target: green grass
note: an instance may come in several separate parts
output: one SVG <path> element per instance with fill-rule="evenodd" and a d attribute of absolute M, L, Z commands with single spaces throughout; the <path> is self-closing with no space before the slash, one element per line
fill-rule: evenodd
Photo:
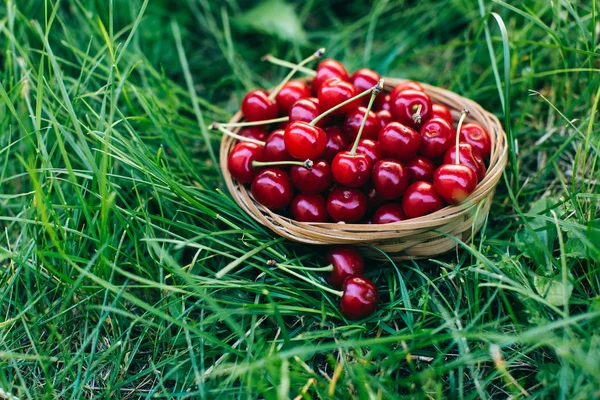
<path fill-rule="evenodd" d="M 248 19 L 249 2 L 106 0 L 5 0 L 0 9 L 0 398 L 42 399 L 119 398 L 303 398 L 541 398 L 588 399 L 600 396 L 600 192 L 598 188 L 600 62 L 597 3 L 543 0 L 519 2 L 455 0 L 446 1 L 296 2 L 290 10 L 272 5 Z M 259 60 L 266 53 L 298 61 L 322 45 L 351 70 L 364 65 L 388 76 L 413 78 L 438 85 L 474 99 L 502 118 L 517 146 L 510 146 L 510 162 L 485 225 L 470 245 L 459 243 L 459 252 L 425 261 L 370 263 L 368 276 L 377 282 L 383 301 L 375 315 L 361 322 L 346 321 L 339 313 L 334 296 L 321 293 L 300 280 L 267 266 L 268 259 L 319 267 L 322 249 L 282 240 L 246 216 L 229 197 L 215 164 L 220 136 L 206 127 L 212 120 L 228 120 L 248 88 L 273 86 L 287 72 Z M 292 11 L 282 27 L 274 10 Z M 234 269 L 219 280 L 214 274 L 232 263 Z"/>

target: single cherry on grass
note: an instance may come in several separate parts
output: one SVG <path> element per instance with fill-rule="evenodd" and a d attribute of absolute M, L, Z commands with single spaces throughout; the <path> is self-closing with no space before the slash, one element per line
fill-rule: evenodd
<path fill-rule="evenodd" d="M 394 97 L 392 97 L 392 109 L 391 111 L 397 121 L 405 125 L 413 128 L 417 128 L 431 118 L 432 110 L 432 103 L 430 97 L 423 91 L 409 89 L 400 92 Z"/>
<path fill-rule="evenodd" d="M 256 176 L 252 182 L 251 189 L 252 194 L 255 200 L 266 207 L 273 210 L 283 209 L 289 205 L 293 197 L 294 192 L 291 180 L 287 172 L 280 168 L 269 168 L 262 171 Z"/>
<path fill-rule="evenodd" d="M 420 134 L 410 127 L 397 122 L 391 122 L 382 129 L 381 130 L 378 137 L 379 147 L 384 157 L 395 158 L 401 161 L 406 161 L 414 157 L 419 150 L 422 138 Z"/>
<path fill-rule="evenodd" d="M 440 118 L 444 120 L 448 123 L 450 127 L 453 127 L 453 119 L 451 111 L 445 106 L 441 104 L 437 103 L 433 103 L 435 104 L 432 104 L 432 118 Z"/>
<path fill-rule="evenodd" d="M 338 78 L 344 81 L 348 81 L 349 77 L 346 68 L 338 61 L 331 59 L 324 59 L 318 64 L 316 75 L 312 82 L 312 87 L 313 93 L 317 93 L 323 83 L 327 80 L 331 78 Z"/>
<path fill-rule="evenodd" d="M 300 193 L 293 198 L 290 207 L 290 211 L 296 220 L 302 222 L 326 222 L 328 218 L 325 199 L 322 195 L 317 194 Z"/>
<path fill-rule="evenodd" d="M 389 200 L 397 199 L 403 195 L 409 183 L 408 172 L 402 163 L 394 159 L 384 159 L 378 161 L 373 167 L 372 174 L 372 178 L 375 189 L 384 199 Z"/>
<path fill-rule="evenodd" d="M 358 276 L 362 276 L 364 272 L 364 259 L 359 251 L 350 246 L 341 246 L 332 247 L 325 255 L 325 261 L 331 269 L 331 273 L 329 277 L 330 284 L 335 288 L 339 289 L 343 287 L 344 282 L 348 277 L 356 275 Z"/>
<path fill-rule="evenodd" d="M 341 129 L 336 126 L 334 126 L 323 128 L 327 136 L 327 142 L 325 151 L 322 157 L 330 163 L 338 152 L 345 150 L 348 146 L 348 141 Z"/>
<path fill-rule="evenodd" d="M 364 154 L 357 153 L 357 148 L 363 132 L 372 106 L 376 97 L 383 88 L 383 78 L 371 90 L 371 98 L 364 114 L 362 122 L 355 139 L 353 147 L 348 151 L 341 152 L 336 155 L 332 162 L 332 171 L 335 181 L 345 186 L 355 188 L 363 185 L 370 177 L 372 164 L 368 157 Z M 367 91 L 362 93 L 369 93 Z"/>
<path fill-rule="evenodd" d="M 402 207 L 404 212 L 408 218 L 417 218 L 436 211 L 444 207 L 444 200 L 435 190 L 432 184 L 428 182 L 417 181 L 410 185 L 407 189 L 402 199 Z"/>
<path fill-rule="evenodd" d="M 372 220 L 372 224 L 385 224 L 397 222 L 402 221 L 406 219 L 406 215 L 403 211 L 401 204 L 397 203 L 389 203 L 383 205 L 377 209 L 373 215 Z"/>
<path fill-rule="evenodd" d="M 353 276 L 348 278 L 344 281 L 343 294 L 340 303 L 340 311 L 346 318 L 354 320 L 361 319 L 369 316 L 374 313 L 379 302 L 379 293 L 373 282 L 367 278 L 362 276 Z"/>
<path fill-rule="evenodd" d="M 487 159 L 491 152 L 491 139 L 489 134 L 484 127 L 477 123 L 468 123 L 463 125 L 460 131 L 460 141 L 468 143 L 478 150 L 481 155 L 483 159 Z"/>
<path fill-rule="evenodd" d="M 330 188 L 333 184 L 333 180 L 330 165 L 324 160 L 318 160 L 309 168 L 302 166 L 295 165 L 291 167 L 290 176 L 295 187 L 303 193 L 312 194 L 320 193 Z"/>
<path fill-rule="evenodd" d="M 340 187 L 334 188 L 330 192 L 327 199 L 327 209 L 328 213 L 333 220 L 337 222 L 353 223 L 359 221 L 365 214 L 367 209 L 366 198 L 364 194 L 358 189 L 353 189 Z"/>
<path fill-rule="evenodd" d="M 425 157 L 421 156 L 417 156 L 404 163 L 407 170 L 410 183 L 418 181 L 424 181 L 432 183 L 433 181 L 433 176 L 436 169 L 436 165 L 429 159 Z"/>
<path fill-rule="evenodd" d="M 361 106 L 347 113 L 344 123 L 344 131 L 350 141 L 354 141 L 362 125 L 363 118 L 365 121 L 361 138 L 377 140 L 381 125 L 376 113 L 372 111 L 367 111 L 366 107 Z"/>
<path fill-rule="evenodd" d="M 433 159 L 442 156 L 451 145 L 455 134 L 452 128 L 444 119 L 438 118 L 432 118 L 423 124 L 420 130 L 420 134 L 422 138 L 419 152 L 426 157 Z"/>

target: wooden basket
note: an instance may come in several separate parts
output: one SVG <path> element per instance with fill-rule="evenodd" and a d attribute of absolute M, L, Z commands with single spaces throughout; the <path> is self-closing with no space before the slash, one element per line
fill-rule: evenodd
<path fill-rule="evenodd" d="M 495 189 L 501 177 L 507 161 L 507 142 L 506 135 L 498 119 L 492 114 L 486 111 L 478 104 L 453 92 L 426 84 L 420 83 L 434 103 L 444 104 L 451 110 L 455 121 L 459 118 L 462 109 L 466 107 L 470 112 L 465 122 L 477 122 L 487 129 L 492 139 L 492 147 L 486 174 L 469 198 L 459 205 L 449 206 L 425 216 L 395 223 L 385 224 L 310 223 L 299 222 L 271 211 L 254 200 L 249 189 L 232 178 L 227 168 L 227 157 L 236 140 L 224 134 L 220 149 L 220 166 L 228 188 L 236 203 L 254 219 L 279 235 L 294 241 L 317 245 L 352 244 L 361 246 L 365 256 L 375 259 L 386 259 L 374 246 L 384 251 L 394 260 L 423 258 L 430 258 L 447 252 L 455 248 L 457 244 L 449 235 L 459 238 L 466 242 L 479 230 L 489 211 Z M 390 90 L 404 80 L 385 77 L 385 91 Z M 230 122 L 238 122 L 244 118 L 239 111 Z"/>

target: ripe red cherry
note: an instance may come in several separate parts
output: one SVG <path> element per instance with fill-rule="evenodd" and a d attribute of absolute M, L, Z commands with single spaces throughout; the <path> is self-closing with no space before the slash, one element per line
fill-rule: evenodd
<path fill-rule="evenodd" d="M 435 103 L 436 104 L 432 104 L 432 118 L 440 118 L 446 121 L 451 126 L 449 127 L 453 127 L 453 118 L 450 110 L 445 106 L 444 105 Z"/>
<path fill-rule="evenodd" d="M 350 78 L 349 82 L 355 86 L 358 92 L 362 92 L 371 88 L 377 84 L 381 77 L 378 73 L 372 70 L 366 68 L 362 68 L 355 71 Z M 365 106 L 368 102 L 368 98 L 364 98 L 361 102 Z"/>
<path fill-rule="evenodd" d="M 242 129 L 239 133 L 239 135 L 245 137 L 252 139 L 261 141 L 265 141 L 268 135 L 268 134 L 264 127 L 260 126 L 251 126 L 244 129 Z"/>
<path fill-rule="evenodd" d="M 337 222 L 342 222 L 351 223 L 359 221 L 363 217 L 366 212 L 366 197 L 360 190 L 338 187 L 331 190 L 327 199 L 327 209 L 328 213 L 333 220 Z"/>
<path fill-rule="evenodd" d="M 406 90 L 411 90 L 424 91 L 423 87 L 418 83 L 414 81 L 407 81 L 402 83 L 395 86 L 390 93 L 391 102 L 399 93 L 400 93 Z"/>
<path fill-rule="evenodd" d="M 279 111 L 277 104 L 275 101 L 269 99 L 269 95 L 267 91 L 260 89 L 256 89 L 247 93 L 242 101 L 241 107 L 244 117 L 249 121 L 256 121 L 267 120 L 277 118 Z"/>
<path fill-rule="evenodd" d="M 379 294 L 373 282 L 366 278 L 361 276 L 353 276 L 346 279 L 344 283 L 343 294 L 340 303 L 340 311 L 346 318 L 354 320 L 364 318 L 370 316 L 375 310 L 379 302 Z"/>
<path fill-rule="evenodd" d="M 381 151 L 379 150 L 379 146 L 377 141 L 369 139 L 361 139 L 358 143 L 356 151 L 357 154 L 362 154 L 366 155 L 369 159 L 372 165 L 382 158 Z"/>
<path fill-rule="evenodd" d="M 433 176 L 436 169 L 436 165 L 429 159 L 425 157 L 421 156 L 416 156 L 404 164 L 407 170 L 409 179 L 409 183 L 418 181 L 433 182 Z"/>
<path fill-rule="evenodd" d="M 391 112 L 387 110 L 381 110 L 377 112 L 376 113 L 380 123 L 380 128 L 384 127 L 389 123 L 393 121 L 393 118 Z"/>
<path fill-rule="evenodd" d="M 250 183 L 259 172 L 260 168 L 252 167 L 252 161 L 263 161 L 263 147 L 251 142 L 241 142 L 234 146 L 228 157 L 228 169 L 234 179 L 235 179 L 241 183 Z"/>
<path fill-rule="evenodd" d="M 354 188 L 364 185 L 371 176 L 372 163 L 367 155 L 358 153 L 352 154 L 351 151 L 345 151 L 337 154 L 331 163 L 332 173 L 335 181 L 342 185 Z"/>
<path fill-rule="evenodd" d="M 491 149 L 491 139 L 489 133 L 480 124 L 476 123 L 468 123 L 461 126 L 460 137 L 461 142 L 465 142 L 470 144 L 477 150 L 478 150 L 482 158 L 485 159 L 490 155 Z"/>
<path fill-rule="evenodd" d="M 433 185 L 428 182 L 417 181 L 410 185 L 407 189 L 402 199 L 402 207 L 404 212 L 408 218 L 417 218 L 436 211 L 444 207 L 444 200 L 435 190 Z"/>
<path fill-rule="evenodd" d="M 385 224 L 397 222 L 405 220 L 406 216 L 403 211 L 401 204 L 397 203 L 389 203 L 383 205 L 376 210 L 372 218 L 372 224 Z"/>
<path fill-rule="evenodd" d="M 327 136 L 327 142 L 325 151 L 323 157 L 327 161 L 331 162 L 337 153 L 344 150 L 348 147 L 348 141 L 343 133 L 339 127 L 335 126 L 324 128 L 324 130 Z"/>
<path fill-rule="evenodd" d="M 387 111 L 391 111 L 391 96 L 388 92 L 388 94 L 378 96 L 375 103 L 375 109 L 380 111 L 384 110 Z"/>
<path fill-rule="evenodd" d="M 359 93 L 353 85 L 338 78 L 331 78 L 324 82 L 320 87 L 318 93 L 319 105 L 322 110 L 328 110 L 354 97 Z M 336 110 L 333 115 L 343 114 L 357 107 L 360 103 L 360 99 L 351 102 Z"/>
<path fill-rule="evenodd" d="M 307 99 L 301 99 L 297 101 L 290 107 L 289 112 L 289 123 L 297 121 L 307 122 L 308 123 L 317 118 L 321 111 L 320 111 L 318 99 L 314 98 Z"/>
<path fill-rule="evenodd" d="M 303 160 L 308 159 L 317 159 L 324 153 L 327 142 L 327 137 L 324 131 L 320 128 L 316 126 L 313 126 L 305 122 L 293 122 L 287 126 L 284 135 L 285 146 L 292 157 Z"/>
<path fill-rule="evenodd" d="M 336 246 L 328 251 L 325 256 L 325 262 L 333 267 L 329 280 L 330 284 L 337 289 L 342 288 L 345 280 L 353 275 L 362 276 L 364 272 L 364 260 L 361 254 L 355 248 L 348 246 Z"/>
<path fill-rule="evenodd" d="M 459 154 L 460 163 L 472 169 L 477 174 L 478 181 L 480 181 L 484 178 L 486 171 L 486 167 L 480 153 L 471 145 L 467 143 L 460 143 L 459 148 L 460 156 Z M 456 146 L 452 145 L 446 152 L 443 159 L 443 164 L 456 164 Z"/>
<path fill-rule="evenodd" d="M 391 122 L 382 129 L 379 133 L 378 141 L 380 150 L 385 157 L 395 158 L 402 161 L 409 160 L 417 154 L 421 143 L 421 136 L 414 129 L 397 122 Z"/>
<path fill-rule="evenodd" d="M 277 94 L 275 98 L 279 108 L 279 112 L 287 115 L 290 109 L 295 102 L 301 99 L 310 97 L 311 93 L 310 89 L 305 83 L 298 81 L 290 81 L 285 84 Z"/>
<path fill-rule="evenodd" d="M 431 158 L 436 158 L 442 156 L 448 148 L 452 145 L 455 134 L 451 126 L 444 120 L 440 118 L 432 118 L 422 125 L 420 132 L 422 138 L 420 148 L 420 153 L 426 157 Z"/>
<path fill-rule="evenodd" d="M 384 199 L 389 200 L 397 199 L 403 195 L 409 183 L 407 170 L 400 162 L 393 159 L 384 159 L 379 161 L 373 166 L 372 177 L 373 183 L 376 190 Z"/>
<path fill-rule="evenodd" d="M 375 210 L 385 203 L 385 199 L 377 192 L 372 182 L 370 180 L 364 187 L 363 191 L 366 197 L 367 201 L 367 208 L 370 212 Z"/>
<path fill-rule="evenodd" d="M 449 204 L 457 204 L 462 202 L 474 191 L 477 184 L 477 177 L 474 171 L 465 165 L 457 164 L 446 164 L 438 168 L 434 175 L 434 188 L 436 192 L 446 200 Z"/>
<path fill-rule="evenodd" d="M 344 81 L 346 81 L 349 79 L 347 70 L 340 62 L 335 60 L 329 59 L 323 59 L 317 67 L 317 74 L 313 80 L 312 87 L 313 93 L 317 93 L 323 83 L 327 80 L 331 78 L 339 78 Z"/>
<path fill-rule="evenodd" d="M 415 128 L 420 126 L 431 118 L 432 110 L 432 103 L 430 97 L 423 91 L 414 90 L 408 89 L 397 94 L 396 97 L 392 97 L 392 109 L 391 111 L 396 120 L 405 125 Z"/>
<path fill-rule="evenodd" d="M 310 169 L 300 166 L 295 165 L 291 167 L 290 176 L 295 187 L 303 193 L 312 194 L 320 193 L 328 189 L 332 186 L 333 182 L 332 174 L 330 165 L 324 160 L 318 160 L 320 161 L 315 161 Z"/>
<path fill-rule="evenodd" d="M 269 168 L 262 171 L 256 176 L 252 182 L 251 189 L 252 194 L 255 200 L 266 207 L 273 210 L 286 208 L 290 203 L 294 193 L 292 183 L 287 172 L 280 168 Z"/>
<path fill-rule="evenodd" d="M 365 115 L 367 114 L 366 122 L 365 123 L 362 134 L 361 139 L 371 139 L 376 140 L 381 127 L 378 117 L 373 111 L 365 112 L 367 111 L 366 107 L 361 106 L 347 113 L 344 125 L 344 131 L 351 142 L 355 140 Z"/>
<path fill-rule="evenodd" d="M 292 214 L 297 221 L 304 222 L 326 222 L 328 218 L 325 200 L 323 196 L 319 194 L 313 194 L 301 193 L 294 197 L 291 203 L 290 208 Z"/>
<path fill-rule="evenodd" d="M 294 159 L 289 153 L 286 148 L 284 141 L 284 130 L 279 129 L 274 131 L 268 136 L 263 149 L 263 153 L 264 161 L 270 162 L 279 161 L 290 161 Z"/>

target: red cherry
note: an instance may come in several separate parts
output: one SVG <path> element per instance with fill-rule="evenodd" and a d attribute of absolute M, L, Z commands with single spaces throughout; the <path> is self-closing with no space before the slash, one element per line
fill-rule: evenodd
<path fill-rule="evenodd" d="M 403 211 L 401 204 L 397 203 L 389 203 L 383 205 L 376 210 L 373 216 L 372 221 L 373 224 L 385 224 L 397 222 L 405 220 L 406 216 Z"/>
<path fill-rule="evenodd" d="M 372 165 L 382 158 L 381 151 L 379 150 L 379 146 L 377 141 L 369 139 L 360 139 L 356 151 L 357 154 L 362 154 L 366 155 L 369 159 Z"/>
<path fill-rule="evenodd" d="M 478 150 L 476 150 L 470 143 L 459 143 L 459 150 L 460 153 L 459 157 L 460 163 L 472 169 L 476 174 L 479 182 L 484 178 L 486 171 L 486 167 L 482 157 Z M 449 148 L 446 152 L 443 159 L 443 164 L 456 164 L 456 146 L 454 145 Z"/>
<path fill-rule="evenodd" d="M 372 176 L 374 186 L 376 190 L 384 199 L 389 200 L 397 199 L 403 195 L 409 183 L 408 173 L 405 167 L 399 162 L 393 159 L 386 159 L 378 161 L 373 167 Z"/>
<path fill-rule="evenodd" d="M 327 142 L 327 137 L 324 131 L 320 128 L 316 126 L 313 126 L 305 122 L 293 122 L 285 129 L 284 138 L 285 146 L 292 157 L 303 160 L 310 159 L 317 159 L 324 153 Z"/>
<path fill-rule="evenodd" d="M 453 127 L 453 118 L 450 110 L 445 106 L 444 105 L 435 103 L 436 104 L 432 104 L 432 118 L 440 118 L 446 121 L 451 126 L 449 127 Z"/>
<path fill-rule="evenodd" d="M 408 89 L 397 94 L 396 97 L 392 97 L 392 109 L 391 111 L 396 120 L 403 124 L 413 128 L 421 126 L 424 123 L 431 118 L 432 110 L 432 103 L 430 97 L 423 91 L 414 90 Z"/>
<path fill-rule="evenodd" d="M 326 222 L 328 218 L 325 200 L 323 196 L 319 194 L 313 194 L 301 193 L 294 197 L 291 203 L 290 210 L 295 219 L 300 222 Z"/>
<path fill-rule="evenodd" d="M 264 161 L 270 162 L 279 161 L 290 161 L 294 159 L 289 153 L 286 148 L 284 141 L 284 130 L 279 129 L 272 132 L 267 138 L 263 151 Z"/>
<path fill-rule="evenodd" d="M 391 95 L 389 94 L 384 94 L 386 95 L 381 95 L 377 97 L 374 108 L 377 110 L 381 111 L 383 110 L 387 111 L 391 111 Z"/>
<path fill-rule="evenodd" d="M 453 129 L 444 119 L 438 118 L 432 118 L 422 125 L 420 132 L 422 138 L 420 148 L 420 153 L 429 158 L 436 158 L 442 156 L 445 152 L 453 143 L 453 139 L 455 136 Z"/>
<path fill-rule="evenodd" d="M 317 118 L 321 111 L 320 111 L 318 99 L 314 98 L 307 99 L 301 99 L 297 101 L 290 107 L 289 112 L 289 123 L 297 121 L 307 122 L 308 123 Z"/>
<path fill-rule="evenodd" d="M 239 135 L 245 137 L 250 138 L 256 140 L 263 141 L 267 138 L 268 134 L 264 127 L 260 126 L 252 126 L 244 129 L 239 132 Z"/>
<path fill-rule="evenodd" d="M 365 186 L 363 190 L 367 200 L 367 208 L 369 211 L 373 211 L 379 208 L 383 203 L 384 205 L 385 200 L 376 190 L 372 182 L 370 180 Z"/>
<path fill-rule="evenodd" d="M 378 73 L 372 70 L 366 68 L 362 68 L 355 71 L 350 78 L 349 82 L 355 86 L 358 92 L 362 92 L 371 88 L 377 84 L 381 77 Z M 361 99 L 361 103 L 365 106 L 368 102 L 368 98 L 363 98 L 365 99 Z"/>
<path fill-rule="evenodd" d="M 313 80 L 312 87 L 313 93 L 317 93 L 323 83 L 327 80 L 331 78 L 339 78 L 344 81 L 346 81 L 349 79 L 347 70 L 340 62 L 335 60 L 329 59 L 323 59 L 317 67 L 317 74 Z"/>
<path fill-rule="evenodd" d="M 291 202 L 293 195 L 293 185 L 287 172 L 280 168 L 269 168 L 262 171 L 256 176 L 252 182 L 251 189 L 252 194 L 255 200 L 269 209 L 281 209 L 287 207 Z"/>
<path fill-rule="evenodd" d="M 418 181 L 433 182 L 433 177 L 436 167 L 436 166 L 432 161 L 425 157 L 421 156 L 416 156 L 404 164 L 407 170 L 409 179 L 409 183 Z"/>
<path fill-rule="evenodd" d="M 332 186 L 333 182 L 332 174 L 330 165 L 324 160 L 320 160 L 313 163 L 312 167 L 309 169 L 305 167 L 295 165 L 291 167 L 290 176 L 295 187 L 303 193 L 312 194 L 320 193 L 328 189 Z"/>
<path fill-rule="evenodd" d="M 436 192 L 446 200 L 449 204 L 458 204 L 465 200 L 474 190 L 477 184 L 477 177 L 474 171 L 465 165 L 457 164 L 446 164 L 438 168 L 434 175 L 434 187 Z"/>
<path fill-rule="evenodd" d="M 355 248 L 348 246 L 336 246 L 328 251 L 325 256 L 325 262 L 333 267 L 333 269 L 329 278 L 329 282 L 333 287 L 338 289 L 343 287 L 344 281 L 348 278 L 355 275 L 362 276 L 364 272 L 364 260 L 361 254 Z"/>
<path fill-rule="evenodd" d="M 414 129 L 397 122 L 391 122 L 382 129 L 379 133 L 379 147 L 382 153 L 386 157 L 395 158 L 402 161 L 409 160 L 417 154 L 421 143 L 421 136 Z"/>
<path fill-rule="evenodd" d="M 336 182 L 340 183 L 342 185 L 354 188 L 364 185 L 371 175 L 371 169 L 372 165 L 367 155 L 363 154 L 352 154 L 351 151 L 345 151 L 337 154 L 333 160 L 331 166 L 333 176 Z"/>
<path fill-rule="evenodd" d="M 366 278 L 361 276 L 353 276 L 346 279 L 344 283 L 343 294 L 340 303 L 340 311 L 346 318 L 355 320 L 364 318 L 370 316 L 375 310 L 379 302 L 379 294 L 373 282 Z"/>
<path fill-rule="evenodd" d="M 444 207 L 444 200 L 435 190 L 433 185 L 428 182 L 417 181 L 410 185 L 407 189 L 402 199 L 402 207 L 404 212 L 408 218 L 417 218 L 436 211 Z"/>
<path fill-rule="evenodd" d="M 241 142 L 234 146 L 228 157 L 228 169 L 234 179 L 235 179 L 241 183 L 250 183 L 259 172 L 260 168 L 252 167 L 252 161 L 263 161 L 263 147 L 251 142 Z"/>
<path fill-rule="evenodd" d="M 400 93 L 406 90 L 411 90 L 424 91 L 423 87 L 418 83 L 414 81 L 406 81 L 406 82 L 399 84 L 394 87 L 390 93 L 391 100 L 392 100 Z"/>
<path fill-rule="evenodd" d="M 341 222 L 351 223 L 359 221 L 363 217 L 366 212 L 366 196 L 359 190 L 339 187 L 331 190 L 327 199 L 327 210 L 332 219 L 338 222 L 343 221 Z"/>
<path fill-rule="evenodd" d="M 347 113 L 345 122 L 344 123 L 344 131 L 351 142 L 355 140 L 365 115 L 367 111 L 366 107 L 361 106 Z M 362 134 L 361 139 L 371 139 L 376 140 L 381 127 L 378 117 L 373 111 L 368 111 Z"/>
<path fill-rule="evenodd" d="M 241 107 L 244 117 L 249 121 L 256 121 L 267 120 L 277 118 L 279 110 L 276 102 L 269 99 L 269 95 L 267 91 L 260 89 L 252 90 L 246 94 L 242 101 Z"/>
<path fill-rule="evenodd" d="M 490 154 L 491 150 L 491 139 L 489 134 L 486 129 L 477 123 L 468 123 L 461 126 L 460 137 L 461 142 L 465 142 L 471 144 L 475 149 L 479 151 L 483 159 L 487 159 Z"/>
<path fill-rule="evenodd" d="M 288 81 L 282 88 L 278 93 L 275 98 L 280 112 L 287 115 L 290 109 L 295 102 L 301 99 L 310 97 L 311 93 L 310 89 L 305 83 L 298 81 Z"/>
<path fill-rule="evenodd" d="M 321 109 L 325 111 L 330 109 L 354 97 L 359 93 L 353 85 L 338 78 L 331 78 L 324 82 L 320 87 L 318 93 L 319 104 Z M 337 115 L 345 113 L 357 107 L 360 103 L 360 98 L 345 105 L 331 114 L 333 115 Z"/>
<path fill-rule="evenodd" d="M 393 118 L 391 112 L 387 110 L 381 110 L 377 112 L 376 113 L 380 123 L 380 128 L 384 127 L 389 123 L 393 121 Z"/>
<path fill-rule="evenodd" d="M 336 126 L 330 126 L 332 127 L 323 128 L 327 136 L 327 142 L 325 152 L 323 158 L 328 161 L 331 162 L 337 153 L 344 150 L 348 147 L 348 142 L 345 135 L 342 133 L 341 129 Z"/>

